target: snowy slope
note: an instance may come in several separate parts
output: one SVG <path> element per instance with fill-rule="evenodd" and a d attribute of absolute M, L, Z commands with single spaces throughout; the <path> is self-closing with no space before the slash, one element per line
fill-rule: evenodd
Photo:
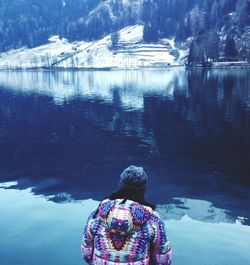
<path fill-rule="evenodd" d="M 187 55 L 187 51 L 177 49 L 173 40 L 163 39 L 156 44 L 147 44 L 143 43 L 143 25 L 135 25 L 124 28 L 119 31 L 119 40 L 115 48 L 112 48 L 111 34 L 97 41 L 93 42 L 75 42 L 71 43 L 64 39 L 60 40 L 58 36 L 54 36 L 49 39 L 49 43 L 32 49 L 24 48 L 13 50 L 0 54 L 0 69 L 12 69 L 21 68 L 25 69 L 46 67 L 44 68 L 129 68 L 152 67 L 165 67 L 169 65 L 177 65 L 182 64 L 183 58 Z"/>

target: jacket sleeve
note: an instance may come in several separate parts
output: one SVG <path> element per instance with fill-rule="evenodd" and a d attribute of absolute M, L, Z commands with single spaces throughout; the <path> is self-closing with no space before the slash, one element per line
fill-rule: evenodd
<path fill-rule="evenodd" d="M 94 221 L 94 215 L 96 211 L 92 212 L 94 213 L 91 213 L 87 221 L 86 225 L 84 229 L 82 241 L 81 246 L 81 251 L 83 259 L 84 259 L 89 265 L 91 261 L 93 256 L 94 244 L 94 238 L 92 232 L 92 228 Z"/>
<path fill-rule="evenodd" d="M 161 219 L 159 215 L 155 210 L 151 217 L 151 227 L 153 234 L 152 240 L 151 241 L 151 245 L 150 250 L 151 248 L 150 258 L 151 264 L 170 265 L 172 261 L 172 258 L 171 245 L 167 235 L 164 222 Z"/>

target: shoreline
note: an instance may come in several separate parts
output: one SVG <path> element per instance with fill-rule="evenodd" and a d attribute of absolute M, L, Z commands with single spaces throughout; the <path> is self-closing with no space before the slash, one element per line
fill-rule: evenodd
<path fill-rule="evenodd" d="M 149 67 L 135 67 L 131 68 L 115 67 L 92 67 L 84 68 L 86 67 L 78 68 L 71 68 L 73 67 L 65 68 L 56 68 L 52 67 L 46 68 L 41 67 L 33 68 L 0 68 L 0 71 L 4 72 L 4 71 L 8 72 L 9 71 L 39 71 L 43 72 L 50 71 L 122 71 L 145 70 L 150 70 L 161 69 L 159 70 L 174 68 L 185 68 L 185 66 L 183 65 L 172 65 L 174 66 L 162 67 L 153 67 L 155 66 Z"/>
<path fill-rule="evenodd" d="M 250 62 L 246 61 L 225 61 L 223 62 L 211 62 L 197 63 L 193 65 L 186 65 L 186 68 L 189 69 L 197 68 L 208 69 L 246 69 L 250 68 Z"/>
<path fill-rule="evenodd" d="M 71 68 L 73 67 L 65 68 L 43 67 L 21 68 L 0 68 L 0 72 L 8 72 L 13 71 L 20 72 L 35 71 L 39 72 L 66 71 L 124 71 L 145 70 L 164 70 L 174 68 L 179 68 L 189 70 L 200 69 L 205 70 L 222 69 L 220 70 L 229 69 L 250 69 L 250 64 L 246 64 L 248 65 L 227 65 L 206 67 L 200 66 L 193 66 L 175 65 L 164 67 L 156 67 L 152 66 L 148 67 L 135 67 L 131 68 L 113 67 L 93 67 Z"/>

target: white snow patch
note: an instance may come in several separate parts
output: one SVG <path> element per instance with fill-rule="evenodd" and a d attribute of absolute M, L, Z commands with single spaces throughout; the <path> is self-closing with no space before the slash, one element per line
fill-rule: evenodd
<path fill-rule="evenodd" d="M 17 181 L 13 181 L 11 182 L 6 182 L 0 183 L 0 188 L 9 188 L 13 186 L 15 186 L 19 183 Z"/>
<path fill-rule="evenodd" d="M 168 39 L 168 41 L 173 49 L 174 47 L 175 49 L 175 43 L 174 39 Z"/>
<path fill-rule="evenodd" d="M 141 41 L 143 37 L 143 26 L 141 25 L 136 25 L 134 26 L 130 26 L 125 28 L 120 31 L 120 42 L 130 42 L 135 43 Z"/>
<path fill-rule="evenodd" d="M 119 31 L 119 41 L 116 47 L 112 47 L 110 34 L 97 41 L 93 42 L 75 42 L 71 43 L 64 39 L 60 39 L 59 36 L 53 36 L 49 38 L 49 43 L 41 46 L 30 49 L 24 47 L 20 49 L 8 51 L 0 54 L 0 69 L 9 69 L 24 68 L 22 69 L 47 67 L 48 68 L 121 68 L 165 67 L 171 65 L 178 65 L 182 63 L 182 59 L 187 55 L 187 51 L 176 49 L 175 44 L 173 39 L 165 39 L 155 44 L 145 44 L 143 41 L 143 25 L 136 25 L 127 27 Z M 180 55 L 178 58 L 174 57 L 170 51 L 178 50 Z"/>

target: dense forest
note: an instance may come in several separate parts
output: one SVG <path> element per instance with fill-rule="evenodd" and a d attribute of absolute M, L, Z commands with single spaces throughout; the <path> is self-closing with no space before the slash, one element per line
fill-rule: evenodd
<path fill-rule="evenodd" d="M 101 0 L 22 0 L 0 0 L 0 51 L 8 50 L 14 48 L 18 48 L 23 46 L 34 47 L 43 43 L 47 42 L 49 37 L 56 34 L 71 39 L 86 39 L 85 32 L 82 32 L 82 28 L 84 21 L 88 14 Z"/>
<path fill-rule="evenodd" d="M 183 0 L 162 0 L 150 1 L 144 1 L 144 6 L 142 16 L 145 23 L 144 34 L 144 39 L 151 41 L 156 41 L 159 37 L 169 37 L 174 36 L 176 42 L 185 42 L 188 38 L 190 39 L 189 62 L 205 61 L 209 59 L 215 60 L 224 59 L 230 60 L 241 59 L 249 59 L 250 51 L 250 0 L 191 0 L 187 1 Z"/>
<path fill-rule="evenodd" d="M 226 59 L 249 60 L 250 54 L 250 0 L 136 0 L 52 0 L 0 0 L 0 52 L 24 46 L 33 47 L 45 43 L 51 35 L 58 35 L 71 41 L 80 40 L 94 40 L 128 25 L 144 24 L 144 42 L 156 42 L 161 38 L 175 38 L 176 43 L 187 43 L 190 50 L 188 59 L 190 63 L 199 61 Z"/>

